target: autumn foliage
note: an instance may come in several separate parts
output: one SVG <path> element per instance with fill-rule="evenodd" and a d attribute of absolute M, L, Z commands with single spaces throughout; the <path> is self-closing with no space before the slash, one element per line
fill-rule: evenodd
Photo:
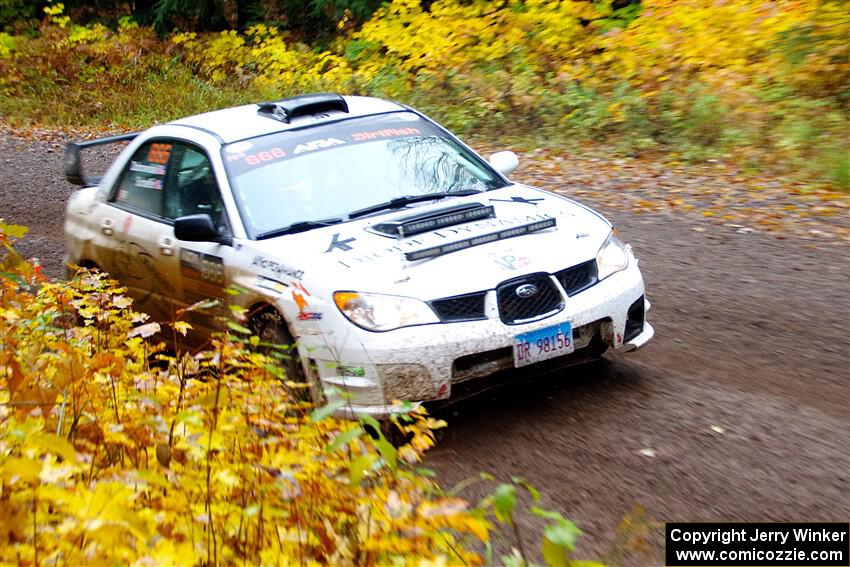
<path fill-rule="evenodd" d="M 337 405 L 312 408 L 296 394 L 300 385 L 287 380 L 274 347 L 239 331 L 214 337 L 207 350 L 194 354 L 166 349 L 169 340 L 193 331 L 186 321 L 157 322 L 134 310 L 124 290 L 103 274 L 82 269 L 69 282 L 46 281 L 38 265 L 22 259 L 10 244 L 25 228 L 0 224 L 0 375 L 0 564 L 133 565 L 210 565 L 242 563 L 269 565 L 482 564 L 497 526 L 513 527 L 518 488 L 538 502 L 539 493 L 520 478 L 498 486 L 476 506 L 453 493 L 445 493 L 419 461 L 434 442 L 434 429 L 445 425 L 415 408 L 395 421 L 396 444 L 384 437 L 389 429 L 366 416 L 357 423 L 330 418 Z M 579 567 L 599 564 L 568 559 L 580 531 L 558 513 L 533 506 L 530 510 L 546 521 L 539 551 L 549 564 Z M 527 556 L 519 548 L 501 561 L 523 566 Z M 187 310 L 211 307 L 207 301 Z"/>
<path fill-rule="evenodd" d="M 242 31 L 177 33 L 163 40 L 124 16 L 113 30 L 101 24 L 77 25 L 55 3 L 49 7 L 36 37 L 0 33 L 0 110 L 10 119 L 136 127 L 212 108 L 320 90 L 390 97 L 424 109 L 449 126 L 468 134 L 510 135 L 567 147 L 603 143 L 623 154 L 666 151 L 693 161 L 709 158 L 734 159 L 746 167 L 789 172 L 811 182 L 850 188 L 847 134 L 850 98 L 850 16 L 841 0 L 644 0 L 640 2 L 524 0 L 435 0 L 393 0 L 365 21 L 343 15 L 337 36 L 320 45 L 305 45 L 296 35 L 267 23 L 250 24 Z"/>

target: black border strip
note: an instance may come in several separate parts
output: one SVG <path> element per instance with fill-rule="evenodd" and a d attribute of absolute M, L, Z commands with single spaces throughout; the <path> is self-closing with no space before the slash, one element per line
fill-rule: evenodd
<path fill-rule="evenodd" d="M 405 260 L 413 261 L 437 257 L 454 252 L 497 241 L 524 235 L 556 226 L 556 218 L 552 218 L 544 220 L 517 226 L 455 242 L 405 253 Z"/>
<path fill-rule="evenodd" d="M 493 206 L 481 206 L 463 211 L 448 212 L 439 216 L 433 215 L 429 218 L 425 218 L 417 220 L 410 220 L 399 224 L 396 228 L 398 236 L 404 238 L 431 231 L 447 227 L 474 221 L 495 217 L 495 210 Z"/>

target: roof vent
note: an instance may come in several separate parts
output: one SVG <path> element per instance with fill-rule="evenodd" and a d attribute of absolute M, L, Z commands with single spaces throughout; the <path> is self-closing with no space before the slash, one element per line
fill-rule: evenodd
<path fill-rule="evenodd" d="M 347 103 L 342 96 L 334 93 L 318 93 L 287 98 L 279 101 L 259 103 L 259 114 L 288 124 L 295 117 L 315 114 L 334 110 L 345 112 L 349 111 Z"/>

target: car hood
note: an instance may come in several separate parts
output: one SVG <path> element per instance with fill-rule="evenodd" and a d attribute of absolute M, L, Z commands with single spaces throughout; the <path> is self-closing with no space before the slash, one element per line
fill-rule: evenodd
<path fill-rule="evenodd" d="M 257 271 L 275 279 L 295 278 L 328 292 L 343 290 L 384 293 L 432 299 L 494 288 L 501 282 L 523 274 L 538 272 L 551 273 L 594 258 L 611 231 L 611 224 L 595 212 L 575 202 L 548 192 L 517 184 L 505 188 L 465 197 L 451 198 L 327 227 L 250 243 L 254 249 L 252 264 Z M 404 238 L 383 234 L 375 226 L 422 213 L 438 211 L 466 203 L 493 205 L 495 217 L 445 227 Z M 554 227 L 469 247 L 430 258 L 412 261 L 404 258 L 407 253 L 496 233 L 554 218 Z"/>

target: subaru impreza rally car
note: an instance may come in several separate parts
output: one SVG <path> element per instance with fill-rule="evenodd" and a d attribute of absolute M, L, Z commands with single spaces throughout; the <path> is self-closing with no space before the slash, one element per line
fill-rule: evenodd
<path fill-rule="evenodd" d="M 485 380 L 498 369 L 533 365 L 556 357 L 566 361 L 583 353 L 598 356 L 607 348 L 631 351 L 646 344 L 655 333 L 645 316 L 649 306 L 637 260 L 600 214 L 567 198 L 510 181 L 507 177 L 518 165 L 513 152 L 498 152 L 486 161 L 435 122 L 410 107 L 374 98 L 318 94 L 215 111 L 156 126 L 142 133 L 69 144 L 65 158 L 65 177 L 83 188 L 71 194 L 65 224 L 67 262 L 106 270 L 126 285 L 138 308 L 166 321 L 179 309 L 210 297 L 246 309 L 248 326 L 266 340 L 296 345 L 286 368 L 293 379 L 307 382 L 319 400 L 340 397 L 351 401 L 337 413 L 388 416 L 396 399 L 416 402 L 447 399 L 460 383 Z M 90 178 L 81 171 L 81 149 L 120 141 L 129 142 L 102 178 Z M 192 311 L 190 322 L 203 333 L 222 324 L 208 312 Z M 241 290 L 236 296 L 224 292 L 230 287 Z"/>

